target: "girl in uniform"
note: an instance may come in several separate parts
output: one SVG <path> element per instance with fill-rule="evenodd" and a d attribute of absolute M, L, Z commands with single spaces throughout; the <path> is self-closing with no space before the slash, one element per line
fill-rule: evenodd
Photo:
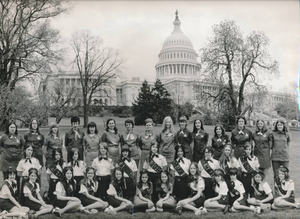
<path fill-rule="evenodd" d="M 30 209 L 27 207 L 21 206 L 17 201 L 17 195 L 16 193 L 17 189 L 16 172 L 12 166 L 10 166 L 6 171 L 5 177 L 6 175 L 7 177 L 8 178 L 4 178 L 4 181 L 0 191 L 0 202 L 1 210 L 4 211 L 9 212 L 4 215 L 5 217 L 12 216 L 10 217 L 17 216 L 26 216 Z"/>
<path fill-rule="evenodd" d="M 206 185 L 204 190 L 204 194 L 206 198 L 210 198 L 214 197 L 215 191 L 214 193 L 213 183 L 213 179 L 212 181 L 214 170 L 219 168 L 219 162 L 216 160 L 212 158 L 213 152 L 213 148 L 209 146 L 206 146 L 204 149 L 204 158 L 198 162 L 198 166 L 201 174 L 201 176 L 204 180 Z"/>
<path fill-rule="evenodd" d="M 209 134 L 204 130 L 203 123 L 200 119 L 195 119 L 194 122 L 192 135 L 193 139 L 192 145 L 193 151 L 193 162 L 194 162 L 198 163 L 204 156 L 204 147 L 208 145 L 207 144 L 209 138 Z"/>
<path fill-rule="evenodd" d="M 294 184 L 293 180 L 290 179 L 289 174 L 289 170 L 288 168 L 284 166 L 280 166 L 277 171 L 277 174 L 275 180 L 275 193 L 276 197 L 273 204 L 272 205 L 272 209 L 279 210 L 291 208 L 295 208 L 299 209 L 300 207 L 300 203 L 296 203 L 295 201 Z"/>
<path fill-rule="evenodd" d="M 45 203 L 40 194 L 40 187 L 38 181 L 38 170 L 35 168 L 30 168 L 28 172 L 29 180 L 30 181 L 26 182 L 22 191 L 24 194 L 24 206 L 28 207 L 31 210 L 35 211 L 35 214 L 33 214 L 33 218 L 36 218 L 41 215 L 51 213 L 53 206 Z"/>
<path fill-rule="evenodd" d="M 106 200 L 107 195 L 107 191 L 109 187 L 109 185 L 111 181 L 111 173 L 114 168 L 112 159 L 108 157 L 108 148 L 106 142 L 99 143 L 100 144 L 98 157 L 93 160 L 92 167 L 97 170 L 96 171 L 96 179 L 98 183 L 98 189 L 96 193 L 96 197 L 100 198 L 102 200 Z"/>
<path fill-rule="evenodd" d="M 251 187 L 252 178 L 252 175 L 259 170 L 259 162 L 257 157 L 253 155 L 252 150 L 252 145 L 248 142 L 246 142 L 244 146 L 244 153 L 238 160 L 241 170 L 241 182 L 242 182 L 246 192 L 245 197 L 246 199 L 253 195 L 253 191 L 254 192 L 252 185 Z"/>
<path fill-rule="evenodd" d="M 121 168 L 121 169 L 124 173 L 123 175 L 125 180 L 127 189 L 124 191 L 124 195 L 126 199 L 130 200 L 132 202 L 135 195 L 135 193 L 136 187 L 135 189 L 137 174 L 137 167 L 136 162 L 132 159 L 131 158 L 131 152 L 128 146 L 126 145 L 125 144 L 122 148 L 121 157 L 120 162 L 116 165 Z"/>
<path fill-rule="evenodd" d="M 67 166 L 66 162 L 64 162 L 62 155 L 62 151 L 59 149 L 54 149 L 52 152 L 52 160 L 51 165 L 47 168 L 46 172 L 48 177 L 47 177 L 49 185 L 48 196 L 49 200 L 54 200 L 54 194 L 53 194 L 55 190 L 57 182 L 63 178 L 63 169 Z"/>
<path fill-rule="evenodd" d="M 224 129 L 222 125 L 221 124 L 217 124 L 214 129 L 214 135 L 212 139 L 212 147 L 214 150 L 214 154 L 213 158 L 217 160 L 219 160 L 222 154 L 222 152 L 226 144 L 229 143 L 229 136 L 226 134 Z"/>
<path fill-rule="evenodd" d="M 170 116 L 166 116 L 163 121 L 162 130 L 160 134 L 158 139 L 160 151 L 159 153 L 162 154 L 166 159 L 169 167 L 174 158 L 175 154 L 175 143 L 174 141 L 176 133 L 175 132 L 173 122 Z"/>
<path fill-rule="evenodd" d="M 94 159 L 97 158 L 99 150 L 99 145 L 101 141 L 99 136 L 98 135 L 98 131 L 97 126 L 95 122 L 90 122 L 87 127 L 87 134 L 83 139 L 83 144 L 85 161 L 87 166 L 90 167 Z"/>
<path fill-rule="evenodd" d="M 39 130 L 38 121 L 36 118 L 34 118 L 30 121 L 29 126 L 29 133 L 28 133 L 24 135 L 25 144 L 29 144 L 33 146 L 33 157 L 37 158 L 42 166 L 44 166 L 43 157 L 43 148 L 45 141 L 44 135 L 41 134 Z"/>
<path fill-rule="evenodd" d="M 63 213 L 68 212 L 73 212 L 80 211 L 87 214 L 92 214 L 97 212 L 92 212 L 87 209 L 87 208 L 83 207 L 80 200 L 76 197 L 74 197 L 74 192 L 76 185 L 76 181 L 74 180 L 73 173 L 73 168 L 69 166 L 68 166 L 63 169 L 63 179 L 56 184 L 55 192 L 54 193 L 56 197 L 55 198 L 54 202 L 56 207 L 53 213 L 57 216 L 61 217 Z"/>
<path fill-rule="evenodd" d="M 171 211 L 175 209 L 176 205 L 176 202 L 174 197 L 172 193 L 173 191 L 173 186 L 171 182 L 170 181 L 170 176 L 168 172 L 166 171 L 162 171 L 160 175 L 160 179 L 159 179 L 157 187 L 157 191 L 159 199 L 156 204 L 156 209 L 158 212 L 162 212 L 167 210 Z"/>
<path fill-rule="evenodd" d="M 221 169 L 216 169 L 214 172 L 214 189 L 217 196 L 212 198 L 207 199 L 204 203 L 204 206 L 207 210 L 212 211 L 222 211 L 222 209 L 224 213 L 227 213 L 229 209 L 229 202 L 228 189 L 227 184 L 224 179 L 224 171 Z"/>
<path fill-rule="evenodd" d="M 201 215 L 202 213 L 206 213 L 204 209 L 199 207 L 203 207 L 203 206 L 205 199 L 203 195 L 203 191 L 205 187 L 204 179 L 200 176 L 200 174 L 197 163 L 194 162 L 190 165 L 189 170 L 189 187 L 190 191 L 189 194 L 189 198 L 185 199 L 182 200 L 177 203 L 176 209 L 181 216 L 182 208 L 183 208 L 194 211 L 195 215 Z"/>
<path fill-rule="evenodd" d="M 234 156 L 234 154 L 232 146 L 229 144 L 227 144 L 224 148 L 221 156 L 219 160 L 219 163 L 220 167 L 224 172 L 224 178 L 225 182 L 229 185 L 230 179 L 229 172 L 229 168 L 240 168 L 238 161 Z"/>
<path fill-rule="evenodd" d="M 140 179 L 138 183 L 137 184 L 136 190 L 136 194 L 134 198 L 134 208 L 135 212 L 138 211 L 154 212 L 155 210 L 154 203 L 152 202 L 152 198 L 151 198 L 153 190 L 152 182 L 149 179 L 148 172 L 143 170 L 143 171 L 140 172 Z"/>
<path fill-rule="evenodd" d="M 241 156 L 243 155 L 243 151 L 244 145 L 247 141 L 248 142 L 252 143 L 252 138 L 253 140 L 252 133 L 252 132 L 246 128 L 245 127 L 246 123 L 247 124 L 246 118 L 243 116 L 238 116 L 236 121 L 237 125 L 237 127 L 232 131 L 231 136 L 231 142 L 233 146 L 234 150 L 234 154 L 237 159 Z"/>
<path fill-rule="evenodd" d="M 186 159 L 192 160 L 192 153 L 191 144 L 193 140 L 192 134 L 187 128 L 187 120 L 186 116 L 181 116 L 179 119 L 179 126 L 180 130 L 176 133 L 175 140 L 175 145 L 182 145 L 184 149 Z"/>
<path fill-rule="evenodd" d="M 164 156 L 160 154 L 158 154 L 158 149 L 157 144 L 153 144 L 150 148 L 150 152 L 148 160 L 144 162 L 144 164 L 143 169 L 147 171 L 148 171 L 149 179 L 152 183 L 153 189 L 152 199 L 153 203 L 156 203 L 158 200 L 158 195 L 156 189 L 156 185 L 160 177 L 160 173 L 167 168 L 167 162 Z"/>
<path fill-rule="evenodd" d="M 229 190 L 230 199 L 231 209 L 232 212 L 236 212 L 239 210 L 243 211 L 243 210 L 256 212 L 259 211 L 259 208 L 256 208 L 253 206 L 248 207 L 247 204 L 245 196 L 245 190 L 243 184 L 238 180 L 237 179 L 238 169 L 236 168 L 231 168 L 229 169 L 230 181 L 231 179 L 230 184 L 228 188 Z"/>
<path fill-rule="evenodd" d="M 51 166 L 53 150 L 56 149 L 60 149 L 61 151 L 63 144 L 63 140 L 60 136 L 59 133 L 59 129 L 58 124 L 54 123 L 53 122 L 50 126 L 50 131 L 47 138 L 46 139 L 46 144 L 45 142 L 46 150 L 46 168 L 49 168 L 50 164 Z"/>
<path fill-rule="evenodd" d="M 114 119 L 108 119 L 106 125 L 106 130 L 103 134 L 101 138 L 101 142 L 105 142 L 107 144 L 108 150 L 107 156 L 112 159 L 114 167 L 117 162 L 118 162 L 120 155 L 120 133 L 119 135 L 118 130 L 116 127 L 116 123 Z"/>
<path fill-rule="evenodd" d="M 144 133 L 140 135 L 139 144 L 140 150 L 141 148 L 141 153 L 140 170 L 143 169 L 144 164 L 145 160 L 149 158 L 150 150 L 151 145 L 156 144 L 157 144 L 158 140 L 158 136 L 153 132 L 153 120 L 150 118 L 149 118 L 145 120 L 145 126 L 146 128 Z"/>
<path fill-rule="evenodd" d="M 179 201 L 188 197 L 189 192 L 188 185 L 188 181 L 189 169 L 191 162 L 189 159 L 185 158 L 185 154 L 184 147 L 182 146 L 176 146 L 175 149 L 175 158 L 170 167 L 172 176 L 174 176 L 174 186 L 173 193 L 177 201 Z"/>
<path fill-rule="evenodd" d="M 272 191 L 269 185 L 265 180 L 265 177 L 264 172 L 260 171 L 259 171 L 255 173 L 254 174 L 252 180 L 252 186 L 254 190 L 254 197 L 248 198 L 247 200 L 248 204 L 256 206 L 260 206 L 260 208 L 264 210 L 268 209 L 269 210 L 271 209 L 271 205 L 273 202 L 273 196 Z"/>
<path fill-rule="evenodd" d="M 107 200 L 110 205 L 103 211 L 114 215 L 117 212 L 126 208 L 130 209 L 129 210 L 130 215 L 132 212 L 133 203 L 129 200 L 128 200 L 124 197 L 124 193 L 126 190 L 126 184 L 125 180 L 123 176 L 123 172 L 120 167 L 116 167 L 113 172 L 112 182 L 110 183 L 109 188 L 107 191 L 108 196 Z"/>
<path fill-rule="evenodd" d="M 76 180 L 76 187 L 74 191 L 75 196 L 77 196 L 80 188 L 80 183 L 83 178 L 84 180 L 84 175 L 86 168 L 86 164 L 82 159 L 81 161 L 81 157 L 79 153 L 79 149 L 77 148 L 72 148 L 70 152 L 70 157 L 71 161 L 68 164 L 68 166 L 72 166 L 73 168 L 74 179 Z"/>
<path fill-rule="evenodd" d="M 128 118 L 125 122 L 126 131 L 123 132 L 121 136 L 121 143 L 122 149 L 126 144 L 128 147 L 130 152 L 131 158 L 132 159 L 136 162 L 136 166 L 139 167 L 140 154 L 140 150 L 138 145 L 139 135 L 136 131 L 133 130 L 134 126 L 134 124 L 133 120 L 129 119 Z"/>
<path fill-rule="evenodd" d="M 83 206 L 87 209 L 91 211 L 96 213 L 98 211 L 95 209 L 101 209 L 101 210 L 105 209 L 108 205 L 108 203 L 94 196 L 98 188 L 98 183 L 95 179 L 95 169 L 92 167 L 87 167 L 85 174 L 85 178 L 80 183 L 80 189 L 78 194 L 78 198 L 80 199 Z"/>

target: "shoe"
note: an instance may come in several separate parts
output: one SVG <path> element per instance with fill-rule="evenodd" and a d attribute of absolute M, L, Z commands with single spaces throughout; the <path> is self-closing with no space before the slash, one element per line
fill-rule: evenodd
<path fill-rule="evenodd" d="M 98 210 L 94 209 L 90 209 L 90 213 L 93 214 L 97 214 L 98 212 Z"/>
<path fill-rule="evenodd" d="M 179 215 L 183 214 L 182 213 L 182 207 L 180 206 L 176 206 L 176 210 Z"/>
<path fill-rule="evenodd" d="M 61 217 L 61 212 L 59 210 L 55 209 L 53 213 L 55 216 L 60 217 Z"/>
<path fill-rule="evenodd" d="M 256 212 L 257 214 L 261 214 L 261 207 L 257 206 L 259 207 L 256 207 Z"/>
<path fill-rule="evenodd" d="M 110 210 L 109 214 L 114 215 L 116 215 L 116 213 L 115 209 L 110 209 Z"/>
<path fill-rule="evenodd" d="M 195 211 L 195 215 L 198 216 L 200 216 L 202 213 L 202 211 L 198 209 L 198 210 Z"/>
<path fill-rule="evenodd" d="M 154 206 L 151 208 L 146 210 L 147 213 L 151 212 L 155 212 L 155 210 L 156 210 Z"/>
<path fill-rule="evenodd" d="M 300 209 L 300 205 L 299 201 L 296 205 L 296 208 L 299 209 Z"/>
<path fill-rule="evenodd" d="M 207 214 L 207 210 L 204 206 L 202 209 L 202 214 Z"/>
<path fill-rule="evenodd" d="M 226 205 L 223 211 L 224 214 L 228 213 L 230 208 L 230 206 L 228 205 Z"/>
<path fill-rule="evenodd" d="M 127 205 L 126 207 L 128 210 L 129 214 L 132 214 L 133 209 L 133 205 L 129 204 L 131 205 Z"/>
<path fill-rule="evenodd" d="M 105 208 L 104 212 L 107 213 L 109 213 L 110 210 L 108 206 L 107 208 Z"/>

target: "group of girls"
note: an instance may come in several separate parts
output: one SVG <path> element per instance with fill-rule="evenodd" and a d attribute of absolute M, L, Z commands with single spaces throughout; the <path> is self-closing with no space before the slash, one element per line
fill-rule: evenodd
<path fill-rule="evenodd" d="M 99 137 L 96 124 L 92 122 L 88 124 L 87 135 L 79 130 L 80 121 L 78 117 L 71 117 L 72 129 L 65 135 L 65 144 L 68 153 L 66 163 L 63 159 L 62 150 L 63 141 L 59 134 L 58 124 L 51 124 L 49 136 L 46 138 L 39 132 L 37 119 L 33 119 L 30 123 L 30 132 L 22 138 L 18 135 L 16 123 L 12 122 L 8 125 L 7 130 L 0 140 L 1 154 L 0 169 L 4 174 L 5 182 L 0 191 L 0 202 L 7 203 L 0 209 L 8 214 L 26 214 L 30 209 L 34 211 L 33 218 L 52 211 L 57 217 L 66 212 L 80 211 L 89 214 L 97 213 L 99 209 L 111 214 L 126 209 L 130 211 L 177 211 L 181 213 L 183 208 L 194 211 L 196 215 L 217 210 L 230 211 L 249 210 L 260 213 L 261 209 L 280 209 L 290 207 L 300 208 L 299 204 L 295 202 L 293 181 L 289 177 L 288 165 L 289 156 L 288 152 L 290 137 L 287 129 L 283 121 L 276 121 L 274 132 L 269 132 L 262 120 L 258 120 L 256 124 L 257 129 L 254 134 L 245 127 L 246 121 L 244 117 L 237 117 L 237 128 L 232 131 L 231 140 L 226 134 L 222 125 L 215 125 L 211 146 L 207 146 L 209 135 L 204 129 L 202 121 L 198 118 L 194 121 L 192 133 L 187 128 L 187 118 L 183 115 L 179 120 L 179 131 L 175 131 L 171 117 L 164 118 L 162 132 L 158 135 L 153 132 L 153 120 L 148 118 L 145 122 L 145 132 L 140 135 L 133 130 L 135 124 L 130 119 L 125 121 L 126 131 L 119 135 L 114 119 L 107 119 L 106 129 L 103 135 Z M 40 178 L 43 165 L 41 157 L 43 144 L 45 145 L 46 171 L 48 177 L 49 187 L 47 198 L 49 205 L 44 202 L 40 195 Z M 273 166 L 275 185 L 275 200 L 269 184 L 264 180 L 270 166 L 270 160 Z M 141 170 L 139 180 L 137 178 L 137 172 Z M 17 175 L 13 170 L 17 169 Z"/>

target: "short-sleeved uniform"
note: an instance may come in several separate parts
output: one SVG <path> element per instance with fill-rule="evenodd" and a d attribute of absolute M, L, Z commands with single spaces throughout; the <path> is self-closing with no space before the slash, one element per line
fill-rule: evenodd
<path fill-rule="evenodd" d="M 16 169 L 18 172 L 22 172 L 22 176 L 24 177 L 28 177 L 28 170 L 31 168 L 37 168 L 35 169 L 39 170 L 43 167 L 40 164 L 39 160 L 37 158 L 33 157 L 31 158 L 26 158 L 21 160 L 18 165 Z"/>
<path fill-rule="evenodd" d="M 92 204 L 98 201 L 89 198 L 85 195 L 88 194 L 94 196 L 98 188 L 98 182 L 96 181 L 91 180 L 87 180 L 86 184 L 81 181 L 80 185 L 80 189 L 78 193 L 78 197 L 81 201 L 81 202 L 84 207 Z"/>
<path fill-rule="evenodd" d="M 174 160 L 175 152 L 175 137 L 176 133 L 174 132 L 163 132 L 165 133 L 160 133 L 158 140 L 159 142 L 159 153 L 163 155 L 166 158 L 168 165 Z"/>
<path fill-rule="evenodd" d="M 63 186 L 62 182 L 58 182 L 56 185 L 55 191 L 54 193 L 57 197 L 57 195 L 59 192 L 61 196 L 64 196 L 73 197 L 73 193 L 74 189 L 71 183 L 69 186 L 69 196 L 67 193 L 64 186 Z M 56 198 L 55 199 L 54 203 L 55 207 L 64 208 L 67 204 L 70 201 L 66 200 L 60 200 Z"/>
<path fill-rule="evenodd" d="M 51 171 L 52 167 L 55 172 L 56 170 L 56 169 L 61 172 L 61 176 L 63 170 L 67 165 L 64 161 L 62 165 L 63 166 L 59 165 L 61 164 L 55 163 L 49 166 L 49 168 L 47 168 L 46 173 L 50 175 L 50 181 L 49 185 L 48 196 L 50 200 L 54 200 L 54 193 L 56 186 L 57 182 L 62 179 L 53 172 Z"/>
<path fill-rule="evenodd" d="M 75 196 L 77 196 L 80 188 L 80 181 L 84 179 L 84 175 L 86 170 L 86 163 L 84 161 L 80 160 L 76 161 L 73 161 L 73 163 L 69 162 L 68 165 L 73 167 L 73 172 L 74 178 L 76 181 L 76 187 L 74 193 L 75 191 Z"/>
<path fill-rule="evenodd" d="M 135 210 L 139 210 L 140 207 L 144 207 L 145 208 L 141 210 L 146 210 L 148 207 L 148 203 L 144 201 L 140 198 L 140 194 L 141 195 L 145 198 L 149 200 L 152 200 L 152 195 L 153 189 L 152 184 L 153 183 L 149 182 L 149 187 L 148 185 L 146 186 L 138 184 L 136 188 L 136 194 L 134 198 L 134 208 Z"/>
<path fill-rule="evenodd" d="M 209 134 L 203 130 L 199 131 L 201 132 L 196 133 L 192 132 L 192 136 L 194 144 L 193 151 L 193 161 L 197 163 L 204 157 L 204 147 L 208 145 L 207 144 L 209 138 Z"/>
<path fill-rule="evenodd" d="M 252 132 L 249 130 L 245 128 L 242 130 L 238 130 L 237 128 L 233 130 L 231 134 L 231 142 L 233 146 L 234 150 L 234 154 L 237 159 L 241 156 L 243 155 L 244 151 L 244 146 L 246 142 L 251 142 L 253 138 L 252 136 Z"/>
<path fill-rule="evenodd" d="M 45 143 L 47 152 L 46 153 L 46 168 L 47 168 L 51 165 L 53 150 L 56 149 L 62 149 L 63 144 L 63 140 L 62 138 L 58 136 L 53 136 L 55 135 L 51 134 L 46 138 L 46 142 Z"/>
<path fill-rule="evenodd" d="M 262 169 L 268 168 L 271 166 L 270 157 L 270 146 L 271 136 L 270 134 L 267 130 L 262 132 L 261 131 L 257 131 L 253 133 L 253 140 L 255 144 L 254 151 L 254 155 L 258 158 L 260 166 Z"/>
<path fill-rule="evenodd" d="M 133 131 L 129 132 L 126 131 L 121 134 L 121 140 L 120 138 L 121 144 L 122 146 L 126 145 L 129 147 L 130 153 L 132 159 L 135 160 L 137 167 L 139 164 L 140 154 L 140 150 L 138 146 L 139 135 L 136 131 L 132 130 Z"/>
<path fill-rule="evenodd" d="M 268 183 L 264 181 L 260 183 L 259 184 L 255 183 L 253 189 L 254 187 L 254 195 L 255 199 L 259 200 L 263 200 L 268 197 L 268 194 L 272 193 L 272 191 Z M 268 203 L 272 204 L 273 203 L 273 199 L 267 202 L 264 203 Z"/>
<path fill-rule="evenodd" d="M 230 181 L 229 191 L 230 197 L 230 201 L 231 205 L 239 198 L 241 194 L 243 195 L 243 199 L 239 201 L 239 204 L 242 205 L 247 205 L 246 199 L 244 193 L 245 195 L 245 190 L 243 184 L 238 180 L 233 180 L 235 181 Z"/>
<path fill-rule="evenodd" d="M 205 183 L 203 178 L 199 176 L 198 179 L 194 180 L 191 181 L 189 185 L 190 189 L 189 197 L 193 197 L 197 194 L 199 190 L 202 190 L 202 192 L 199 198 L 193 201 L 194 205 L 195 203 L 196 208 L 203 206 L 205 199 L 203 195 L 203 192 L 205 188 Z M 197 184 L 196 182 L 197 180 Z"/>
<path fill-rule="evenodd" d="M 183 172 L 182 174 L 179 174 L 175 167 L 175 161 L 172 162 L 170 168 L 171 170 L 175 172 L 175 176 L 174 183 L 173 193 L 178 201 L 184 199 L 188 197 L 189 192 L 188 183 L 189 167 L 191 163 L 192 162 L 188 159 L 183 157 L 182 160 L 179 158 L 176 159 L 176 161 L 179 165 Z"/>
<path fill-rule="evenodd" d="M 17 198 L 17 193 L 16 195 L 17 187 L 17 182 L 16 180 L 12 182 L 13 181 L 8 180 L 4 180 L 4 182 L 1 189 L 0 194 L 0 202 L 1 210 L 3 211 L 5 210 L 9 212 L 12 208 L 16 206 L 9 198 L 9 195 L 12 195 L 16 200 Z"/>
<path fill-rule="evenodd" d="M 214 190 L 217 195 L 221 195 L 221 197 L 217 202 L 222 205 L 227 205 L 229 204 L 228 187 L 226 182 L 224 181 L 220 181 L 220 182 L 216 184 Z"/>
<path fill-rule="evenodd" d="M 24 135 L 25 145 L 31 144 L 33 147 L 33 152 L 32 156 L 38 159 L 41 165 L 44 166 L 43 157 L 43 152 L 42 148 L 45 143 L 45 140 L 44 135 L 43 135 L 40 133 L 34 132 L 36 133 L 30 132 Z"/>
<path fill-rule="evenodd" d="M 166 197 L 167 194 L 170 193 L 169 196 L 170 197 L 162 202 L 164 204 L 168 204 L 168 208 L 173 207 L 177 206 L 176 205 L 176 202 L 174 197 L 172 193 L 173 187 L 172 183 L 169 183 L 169 186 L 164 185 L 166 184 L 161 184 L 157 186 L 157 191 L 159 199 L 160 200 Z M 164 207 L 164 206 L 165 205 L 161 206 Z"/>
<path fill-rule="evenodd" d="M 287 191 L 291 191 L 290 196 L 288 198 L 284 198 L 284 200 L 291 203 L 295 203 L 294 185 L 294 184 L 293 180 L 284 180 L 280 182 L 277 182 L 277 180 L 275 180 L 275 190 L 279 190 L 279 191 L 282 195 L 286 195 Z"/>
<path fill-rule="evenodd" d="M 114 165 L 117 163 L 120 157 L 120 134 L 116 133 L 112 133 L 111 131 L 105 131 L 102 136 L 101 138 L 101 142 L 106 142 L 108 146 L 108 157 L 112 159 Z"/>
<path fill-rule="evenodd" d="M 229 137 L 226 133 L 225 135 L 219 136 L 221 137 L 215 136 L 212 138 L 212 142 L 211 144 L 213 145 L 211 145 L 214 150 L 213 158 L 217 160 L 221 157 L 222 153 L 223 150 L 226 144 L 229 143 Z"/>
<path fill-rule="evenodd" d="M 96 157 L 98 158 L 95 158 L 92 164 L 92 167 L 96 169 L 96 178 L 98 182 L 98 189 L 95 195 L 97 197 L 103 200 L 106 200 L 107 195 L 107 191 L 109 187 L 109 185 L 111 181 L 111 170 L 114 169 L 113 162 L 111 158 L 102 158 Z"/>
<path fill-rule="evenodd" d="M 30 194 L 35 198 L 38 200 L 39 200 L 37 194 L 40 193 L 40 187 L 38 183 L 33 183 L 29 181 L 30 182 L 25 183 L 23 190 L 24 195 L 25 195 L 24 202 L 24 206 L 29 207 L 29 209 L 36 211 L 39 211 L 41 209 L 42 205 L 39 203 L 32 201 L 28 196 Z M 25 194 L 27 194 L 27 196 L 26 196 Z"/>
<path fill-rule="evenodd" d="M 125 188 L 124 187 L 124 183 L 120 182 L 119 183 L 115 182 L 109 185 L 109 189 L 107 191 L 108 197 L 107 195 L 107 200 L 110 205 L 114 207 L 119 207 L 121 204 L 123 202 L 115 198 L 115 195 L 119 196 L 117 197 L 125 198 L 124 195 Z"/>
<path fill-rule="evenodd" d="M 83 145 L 83 139 L 85 135 L 84 132 L 83 132 L 78 129 L 77 131 L 78 135 L 72 128 L 70 131 L 66 133 L 65 138 L 65 146 L 67 150 L 68 154 L 68 160 L 66 161 L 70 162 L 71 161 L 71 157 L 70 153 L 72 149 L 72 148 L 76 148 L 79 150 L 79 154 L 83 155 L 83 150 L 84 152 Z"/>
<path fill-rule="evenodd" d="M 88 134 L 89 135 L 85 135 L 83 139 L 83 146 L 85 154 L 85 161 L 87 165 L 87 166 L 91 166 L 92 163 L 94 159 L 98 156 L 100 145 L 101 140 L 99 136 L 96 134 L 92 135 Z"/>
<path fill-rule="evenodd" d="M 192 160 L 191 146 L 190 146 L 193 140 L 192 133 L 186 128 L 182 130 L 180 130 L 176 133 L 175 140 L 175 145 L 177 145 L 179 144 L 184 147 L 185 155 L 186 158 Z"/>

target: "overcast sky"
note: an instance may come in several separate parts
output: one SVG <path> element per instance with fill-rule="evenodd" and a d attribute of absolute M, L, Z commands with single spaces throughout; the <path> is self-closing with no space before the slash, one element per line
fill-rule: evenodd
<path fill-rule="evenodd" d="M 69 12 L 58 17 L 51 21 L 53 26 L 61 31 L 61 36 L 65 39 L 70 38 L 73 32 L 86 29 L 99 36 L 104 40 L 105 45 L 118 49 L 126 60 L 125 69 L 122 74 L 128 78 L 135 76 L 140 76 L 141 80 L 146 79 L 150 81 L 155 81 L 155 65 L 158 61 L 158 55 L 162 47 L 164 40 L 170 35 L 173 30 L 173 22 L 175 18 L 175 12 L 178 8 L 179 17 L 181 24 L 181 29 L 186 36 L 191 40 L 196 51 L 198 54 L 200 48 L 207 42 L 207 38 L 212 36 L 212 25 L 217 24 L 226 19 L 235 20 L 242 31 L 247 34 L 253 31 L 264 31 L 270 39 L 269 51 L 272 58 L 278 61 L 280 65 L 281 78 L 273 82 L 273 89 L 277 90 L 289 85 L 292 82 L 296 83 L 299 66 L 299 45 L 300 41 L 299 18 L 299 1 L 202 1 L 91 1 L 73 1 L 73 9 Z"/>

